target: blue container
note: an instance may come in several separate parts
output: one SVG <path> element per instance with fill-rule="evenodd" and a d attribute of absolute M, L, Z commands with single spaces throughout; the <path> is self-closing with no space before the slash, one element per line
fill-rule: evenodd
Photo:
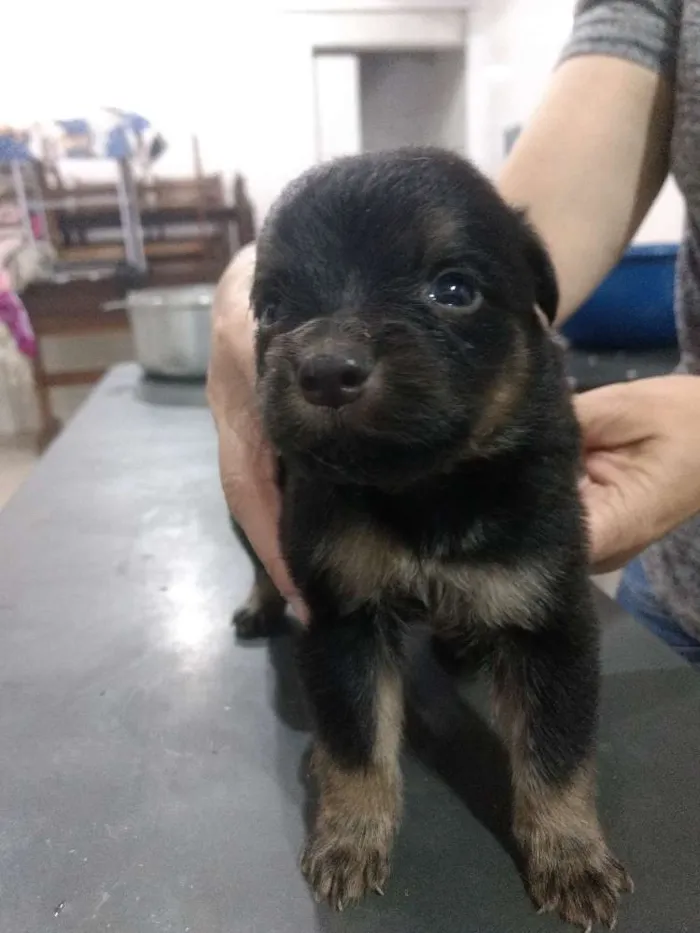
<path fill-rule="evenodd" d="M 631 247 L 620 262 L 589 299 L 562 328 L 562 332 L 573 346 L 584 349 L 609 349 L 613 350 L 662 348 L 676 345 L 677 341 L 673 307 L 674 297 L 675 266 L 678 253 L 678 245 L 646 245 Z"/>

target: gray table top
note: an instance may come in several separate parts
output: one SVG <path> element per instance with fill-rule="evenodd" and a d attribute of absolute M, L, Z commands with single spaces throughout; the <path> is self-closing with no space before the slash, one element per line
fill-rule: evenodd
<path fill-rule="evenodd" d="M 114 369 L 48 453 L 0 518 L 0 933 L 171 931 L 177 933 L 533 933 L 565 929 L 556 919 L 534 914 L 507 847 L 507 780 L 502 753 L 478 708 L 424 652 L 416 658 L 406 757 L 406 812 L 387 895 L 339 915 L 314 904 L 296 867 L 308 812 L 304 765 L 309 736 L 287 635 L 256 646 L 237 646 L 228 625 L 232 610 L 245 596 L 251 572 L 230 533 L 218 484 L 215 437 L 201 390 L 143 386 L 135 366 Z M 612 844 L 634 874 L 638 892 L 623 904 L 620 933 L 696 933 L 700 928 L 700 678 L 603 598 L 605 673 L 600 752 L 601 810 Z"/>

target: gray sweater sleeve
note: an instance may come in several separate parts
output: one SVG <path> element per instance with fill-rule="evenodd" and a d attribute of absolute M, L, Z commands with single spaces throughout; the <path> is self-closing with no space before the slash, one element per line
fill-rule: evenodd
<path fill-rule="evenodd" d="M 679 31 L 684 0 L 578 0 L 573 34 L 563 53 L 562 60 L 586 54 L 603 54 L 626 59 L 655 71 L 664 73 L 673 80 L 678 52 Z"/>

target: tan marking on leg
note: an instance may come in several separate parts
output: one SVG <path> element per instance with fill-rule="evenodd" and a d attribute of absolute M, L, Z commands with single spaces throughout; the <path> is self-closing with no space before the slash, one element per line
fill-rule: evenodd
<path fill-rule="evenodd" d="M 632 883 L 625 869 L 608 848 L 600 826 L 596 810 L 594 768 L 587 761 L 564 788 L 553 788 L 538 780 L 531 771 L 519 774 L 514 771 L 514 833 L 526 856 L 528 881 L 533 899 L 542 911 L 558 911 L 565 921 L 585 928 L 599 922 L 611 927 L 616 923 L 619 898 L 623 892 L 632 890 Z"/>
<path fill-rule="evenodd" d="M 349 770 L 338 763 L 324 746 L 317 743 L 312 758 L 312 769 L 321 790 L 314 829 L 302 859 L 302 871 L 311 885 L 318 900 L 328 900 L 337 909 L 360 900 L 369 889 L 381 894 L 389 874 L 389 853 L 401 816 L 401 781 L 399 758 L 403 712 L 402 688 L 398 674 L 386 672 L 379 676 L 375 703 L 376 731 L 371 763 L 364 768 Z"/>
<path fill-rule="evenodd" d="M 400 676 L 397 671 L 384 669 L 379 675 L 375 702 L 376 732 L 373 757 L 376 768 L 388 776 L 394 774 L 397 781 L 399 780 L 399 756 L 402 738 L 404 713 L 403 689 Z"/>
<path fill-rule="evenodd" d="M 583 837 L 599 836 L 600 832 L 595 805 L 595 771 L 591 760 L 585 761 L 566 787 L 550 787 L 540 775 L 530 743 L 526 698 L 515 684 L 503 683 L 497 688 L 495 708 L 496 721 L 506 741 L 510 756 L 514 796 L 514 831 L 517 839 L 535 851 L 540 848 L 539 842 L 546 837 L 579 834 Z"/>
<path fill-rule="evenodd" d="M 625 869 L 609 850 L 600 827 L 595 800 L 595 769 L 591 759 L 585 760 L 564 786 L 551 785 L 541 776 L 532 752 L 525 703 L 518 691 L 506 687 L 497 698 L 496 715 L 509 747 L 513 787 L 513 831 L 526 859 L 528 884 L 533 899 L 542 911 L 557 911 L 565 921 L 585 928 L 599 922 L 611 927 L 616 922 L 619 898 L 622 892 L 632 890 L 632 882 Z"/>

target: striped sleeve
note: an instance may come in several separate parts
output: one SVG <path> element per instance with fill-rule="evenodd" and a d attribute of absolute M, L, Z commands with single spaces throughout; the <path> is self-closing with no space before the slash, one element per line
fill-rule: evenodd
<path fill-rule="evenodd" d="M 683 0 L 578 0 L 572 36 L 563 53 L 562 60 L 588 54 L 601 54 L 622 58 L 673 78 L 676 65 Z"/>

